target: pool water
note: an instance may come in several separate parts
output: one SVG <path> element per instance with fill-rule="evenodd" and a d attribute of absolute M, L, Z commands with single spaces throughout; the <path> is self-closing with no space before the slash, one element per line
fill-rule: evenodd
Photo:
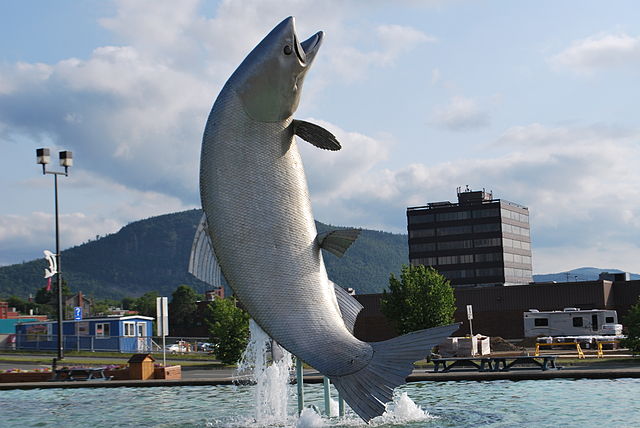
<path fill-rule="evenodd" d="M 640 427 L 640 379 L 590 380 L 557 379 L 540 381 L 446 382 L 417 382 L 398 388 L 398 399 L 387 415 L 373 420 L 371 425 L 379 427 L 562 427 L 601 428 Z M 180 386 L 178 387 L 53 389 L 0 391 L 0 426 L 5 427 L 202 427 L 217 428 L 275 426 L 306 428 L 324 426 L 366 426 L 351 413 L 344 419 L 321 417 L 307 410 L 301 418 L 291 416 L 285 421 L 269 425 L 255 421 L 253 414 L 254 400 L 252 386 Z M 323 410 L 322 385 L 305 385 L 305 402 Z M 295 398 L 293 394 L 289 400 L 290 415 L 295 415 Z M 405 392 L 421 410 L 416 409 L 411 401 L 401 397 Z"/>

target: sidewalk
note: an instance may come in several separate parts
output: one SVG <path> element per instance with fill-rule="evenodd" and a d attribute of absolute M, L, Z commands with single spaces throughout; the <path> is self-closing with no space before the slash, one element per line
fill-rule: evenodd
<path fill-rule="evenodd" d="M 407 382 L 428 381 L 484 381 L 507 380 L 517 381 L 522 380 L 544 380 L 560 378 L 591 379 L 640 378 L 640 366 L 621 366 L 603 367 L 607 363 L 601 363 L 596 366 L 589 365 L 570 367 L 554 370 L 543 370 L 514 369 L 509 371 L 501 372 L 456 371 L 435 373 L 428 369 L 417 369 L 407 378 Z M 213 386 L 234 384 L 233 369 L 201 369 L 184 367 L 182 373 L 184 377 L 180 380 L 142 380 L 55 382 L 12 383 L 0 383 L 0 390 L 17 389 L 58 388 L 86 388 L 143 387 L 208 385 Z M 304 383 L 322 383 L 322 377 L 315 370 L 305 370 Z"/>

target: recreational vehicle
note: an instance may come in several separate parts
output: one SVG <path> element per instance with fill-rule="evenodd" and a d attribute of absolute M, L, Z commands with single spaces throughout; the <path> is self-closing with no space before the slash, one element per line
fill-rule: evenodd
<path fill-rule="evenodd" d="M 578 336 L 601 335 L 620 335 L 622 332 L 622 325 L 618 324 L 617 314 L 615 310 L 601 310 L 597 309 L 589 310 L 581 310 L 578 308 L 566 308 L 562 311 L 539 311 L 531 308 L 528 312 L 524 312 L 524 337 L 551 336 Z"/>

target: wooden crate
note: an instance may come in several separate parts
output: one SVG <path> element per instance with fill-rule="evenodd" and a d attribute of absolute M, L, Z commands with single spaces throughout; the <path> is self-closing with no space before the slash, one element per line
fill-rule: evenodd
<path fill-rule="evenodd" d="M 181 380 L 181 366 L 177 365 L 176 366 L 158 367 L 155 368 L 155 379 L 176 380 Z"/>

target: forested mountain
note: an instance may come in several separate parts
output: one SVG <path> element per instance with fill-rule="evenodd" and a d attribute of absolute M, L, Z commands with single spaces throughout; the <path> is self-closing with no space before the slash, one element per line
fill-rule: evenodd
<path fill-rule="evenodd" d="M 187 272 L 188 259 L 195 230 L 202 214 L 201 210 L 191 210 L 147 219 L 129 224 L 116 233 L 63 251 L 61 264 L 64 277 L 71 289 L 99 298 L 120 298 L 128 296 L 139 296 L 149 291 L 157 291 L 162 295 L 169 295 L 180 284 L 189 285 L 199 292 L 203 292 L 207 287 Z M 341 259 L 325 252 L 324 257 L 330 278 L 341 286 L 354 288 L 359 293 L 378 293 L 387 286 L 390 272 L 399 272 L 401 264 L 408 262 L 407 236 L 369 230 L 363 230 L 359 238 Z M 46 264 L 43 258 L 32 261 L 0 268 L 0 298 L 14 295 L 26 297 L 44 286 L 43 271 Z M 318 231 L 322 232 L 334 227 L 317 222 Z"/>

